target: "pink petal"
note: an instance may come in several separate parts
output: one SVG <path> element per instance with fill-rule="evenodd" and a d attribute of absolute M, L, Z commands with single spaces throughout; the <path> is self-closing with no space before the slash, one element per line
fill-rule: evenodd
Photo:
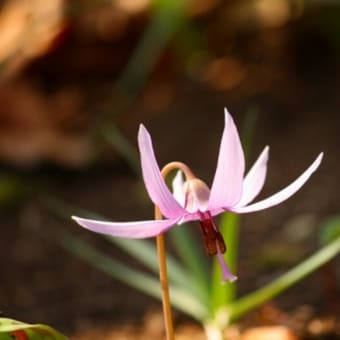
<path fill-rule="evenodd" d="M 163 215 L 168 218 L 176 218 L 186 213 L 186 212 L 175 199 L 166 184 L 162 176 L 154 154 L 151 138 L 148 132 L 144 126 L 140 125 L 138 136 L 138 141 L 141 158 L 142 172 L 146 188 L 151 199 L 160 209 Z"/>
<path fill-rule="evenodd" d="M 267 145 L 262 152 L 257 160 L 247 174 L 243 181 L 243 190 L 242 195 L 240 200 L 237 204 L 237 207 L 244 206 L 253 200 L 259 193 L 263 187 L 267 171 L 267 166 L 269 149 Z"/>
<path fill-rule="evenodd" d="M 183 208 L 185 204 L 185 199 L 184 184 L 183 175 L 182 171 L 177 171 L 172 183 L 173 193 L 174 198 L 177 200 L 177 201 Z"/>
<path fill-rule="evenodd" d="M 262 210 L 267 208 L 278 204 L 287 199 L 300 189 L 302 186 L 309 178 L 316 169 L 317 169 L 321 162 L 324 153 L 321 153 L 308 169 L 299 177 L 292 183 L 288 186 L 282 190 L 271 196 L 263 200 L 253 204 L 243 207 L 235 207 L 229 210 L 238 213 L 244 213 L 257 211 Z"/>
<path fill-rule="evenodd" d="M 164 232 L 177 223 L 179 219 L 157 220 L 146 221 L 132 222 L 110 222 L 87 219 L 82 218 L 74 216 L 71 217 L 81 226 L 89 230 L 99 233 L 117 237 L 134 238 L 147 238 L 156 236 Z"/>
<path fill-rule="evenodd" d="M 231 116 L 225 108 L 225 126 L 221 142 L 219 153 L 217 166 L 215 175 L 211 189 L 209 204 L 209 209 L 212 210 L 221 207 L 229 207 L 235 205 L 240 199 L 242 191 L 242 186 L 244 170 L 244 156 L 241 144 L 237 130 L 233 120 Z"/>
<path fill-rule="evenodd" d="M 201 213 L 199 212 L 195 212 L 193 213 L 189 213 L 181 218 L 178 224 L 182 224 L 188 222 L 195 221 L 199 221 L 201 218 Z M 225 212 L 225 210 L 220 211 L 223 212 Z"/>

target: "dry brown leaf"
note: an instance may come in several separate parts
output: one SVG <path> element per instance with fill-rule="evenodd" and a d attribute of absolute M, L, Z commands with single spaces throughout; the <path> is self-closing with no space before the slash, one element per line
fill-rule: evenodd
<path fill-rule="evenodd" d="M 81 101 L 78 94 L 71 91 L 60 92 L 52 97 L 44 95 L 34 88 L 31 84 L 18 81 L 0 85 L 0 157 L 3 161 L 18 165 L 29 166 L 47 160 L 65 165 L 74 166 L 80 165 L 90 160 L 93 155 L 93 151 L 88 137 L 79 118 L 83 116 L 80 112 Z"/>
<path fill-rule="evenodd" d="M 45 53 L 53 44 L 56 38 L 65 29 L 64 18 L 64 0 L 13 0 L 5 2 L 0 12 L 0 62 L 7 61 L 6 69 L 2 71 L 3 75 L 11 75 L 19 69 L 29 60 Z"/>

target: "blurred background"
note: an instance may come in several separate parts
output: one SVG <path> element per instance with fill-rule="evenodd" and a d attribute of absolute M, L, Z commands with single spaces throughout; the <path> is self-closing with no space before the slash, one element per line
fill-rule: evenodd
<path fill-rule="evenodd" d="M 0 309 L 4 316 L 26 321 L 50 324 L 71 335 L 97 327 L 116 326 L 126 339 L 139 339 L 135 333 L 150 334 L 162 326 L 159 303 L 115 281 L 62 249 L 58 243 L 56 229 L 64 228 L 110 254 L 125 260 L 123 254 L 98 236 L 82 230 L 71 221 L 56 219 L 53 213 L 61 209 L 53 203 L 55 199 L 122 221 L 150 219 L 153 211 L 140 178 L 136 137 L 141 121 L 151 133 L 160 166 L 175 160 L 186 162 L 198 176 L 210 183 L 215 170 L 219 143 L 224 123 L 223 108 L 228 108 L 241 132 L 251 136 L 248 169 L 267 143 L 271 148 L 268 177 L 261 197 L 265 197 L 291 182 L 324 150 L 325 156 L 321 167 L 295 196 L 280 206 L 242 218 L 239 276 L 240 295 L 259 287 L 319 248 L 319 221 L 339 212 L 340 74 L 340 2 L 335 0 L 189 0 L 185 1 L 167 0 L 0 0 L 0 251 Z M 318 338 L 320 329 L 312 322 L 336 315 L 336 263 L 313 275 L 249 318 L 250 323 L 274 323 L 285 318 L 313 339 Z M 175 314 L 178 324 L 187 319 L 180 314 Z M 85 339 L 85 335 L 75 335 L 74 339 Z M 327 321 L 319 324 L 327 328 Z"/>

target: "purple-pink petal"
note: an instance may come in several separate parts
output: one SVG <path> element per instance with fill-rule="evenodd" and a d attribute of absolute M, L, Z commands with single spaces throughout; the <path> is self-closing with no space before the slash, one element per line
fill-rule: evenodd
<path fill-rule="evenodd" d="M 183 175 L 182 171 L 177 171 L 177 172 L 172 182 L 173 194 L 174 197 L 179 204 L 183 207 L 185 206 L 185 201 L 184 182 Z"/>
<path fill-rule="evenodd" d="M 168 218 L 176 218 L 185 214 L 186 213 L 183 207 L 177 202 L 168 188 L 162 176 L 154 154 L 151 138 L 148 132 L 144 126 L 140 125 L 138 136 L 138 143 L 140 152 L 143 177 L 147 191 L 153 203 L 159 207 L 163 215 Z"/>
<path fill-rule="evenodd" d="M 95 220 L 80 218 L 81 217 L 72 216 L 72 219 L 76 221 L 79 225 L 91 231 L 112 236 L 116 237 L 133 238 L 147 238 L 156 236 L 164 232 L 173 226 L 177 223 L 179 219 L 149 220 L 151 221 L 125 222 L 111 222 Z"/>
<path fill-rule="evenodd" d="M 217 256 L 221 270 L 222 274 L 222 281 L 225 282 L 227 281 L 232 282 L 238 279 L 237 278 L 237 277 L 232 274 L 229 269 L 224 258 L 223 254 L 219 251 L 218 251 L 216 256 Z"/>
<path fill-rule="evenodd" d="M 273 195 L 265 199 L 255 203 L 249 205 L 244 207 L 234 207 L 230 210 L 237 213 L 244 213 L 253 212 L 265 209 L 278 204 L 287 199 L 300 189 L 303 185 L 309 178 L 312 174 L 319 166 L 323 157 L 323 153 L 321 153 L 305 172 L 292 183 L 285 188 Z"/>
<path fill-rule="evenodd" d="M 219 153 L 216 171 L 211 189 L 211 191 L 208 208 L 210 211 L 220 207 L 227 207 L 235 205 L 240 199 L 242 192 L 242 186 L 244 170 L 244 155 L 238 133 L 237 129 L 231 116 L 225 108 L 225 126 L 222 137 Z"/>
<path fill-rule="evenodd" d="M 269 152 L 269 148 L 270 147 L 266 146 L 260 155 L 257 160 L 249 171 L 244 179 L 243 184 L 243 190 L 242 195 L 240 200 L 237 204 L 237 206 L 244 206 L 253 200 L 259 193 L 263 187 L 267 171 L 267 165 Z"/>

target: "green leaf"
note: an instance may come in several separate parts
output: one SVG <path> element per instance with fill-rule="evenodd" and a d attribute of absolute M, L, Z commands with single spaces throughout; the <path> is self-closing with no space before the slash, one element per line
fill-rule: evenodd
<path fill-rule="evenodd" d="M 182 261 L 189 272 L 187 275 L 191 278 L 192 284 L 192 289 L 197 291 L 201 300 L 208 304 L 209 286 L 209 277 L 207 267 L 207 260 L 203 257 L 196 240 L 189 226 L 184 224 L 171 229 L 168 233 L 171 239 L 173 245 L 177 253 Z"/>
<path fill-rule="evenodd" d="M 138 270 L 133 269 L 119 261 L 116 260 L 98 251 L 86 243 L 66 232 L 61 232 L 61 236 L 60 239 L 61 243 L 67 250 L 83 259 L 98 269 L 112 277 L 146 294 L 155 298 L 160 299 L 161 297 L 160 285 L 158 277 L 146 273 Z M 180 287 L 173 284 L 170 288 L 171 298 L 171 302 L 176 308 L 198 320 L 203 320 L 208 315 L 207 310 L 203 304 L 197 298 L 192 292 L 191 290 Z"/>
<path fill-rule="evenodd" d="M 232 273 L 236 275 L 238 251 L 238 241 L 239 227 L 240 215 L 229 213 L 225 213 L 221 216 L 220 223 L 220 230 L 227 246 L 227 250 L 224 256 L 229 267 Z M 236 291 L 237 287 L 236 282 L 230 283 L 231 282 L 222 283 L 221 271 L 217 259 L 214 259 L 212 274 L 211 303 L 211 307 L 213 314 L 222 306 L 233 301 L 236 297 Z"/>
<path fill-rule="evenodd" d="M 160 299 L 159 283 L 158 278 L 139 271 L 134 270 L 96 250 L 87 244 L 68 233 L 61 231 L 59 241 L 61 245 L 74 254 L 82 258 L 93 265 L 97 268 L 111 276 L 146 294 Z M 206 305 L 199 297 L 191 276 L 187 272 L 185 268 L 179 264 L 177 260 L 172 256 L 167 254 L 168 277 L 171 284 L 171 293 L 172 303 L 175 307 L 198 320 L 204 319 L 207 314 Z M 124 250 L 130 255 L 158 275 L 159 271 L 155 245 L 147 240 L 130 240 L 102 235 L 107 239 Z M 55 198 L 49 196 L 44 198 L 43 203 L 51 213 L 64 220 L 69 218 L 69 216 L 76 214 L 90 218 L 105 219 L 97 214 L 91 213 L 83 209 L 76 208 Z M 179 288 L 172 288 L 175 286 Z"/>
<path fill-rule="evenodd" d="M 132 239 L 117 238 L 105 235 L 100 235 L 123 250 L 133 258 L 137 260 L 158 275 L 159 271 L 158 262 L 156 254 L 157 253 L 156 246 L 150 240 L 138 239 Z M 51 212 L 58 217 L 64 220 L 70 220 L 70 216 L 75 215 L 82 216 L 86 218 L 90 218 L 106 220 L 106 218 L 83 209 L 78 208 L 65 203 L 55 198 L 49 196 L 44 198 L 43 203 L 49 210 Z M 169 281 L 175 283 L 188 289 L 192 286 L 192 280 L 187 274 L 186 270 L 174 257 L 167 253 L 167 262 Z"/>
<path fill-rule="evenodd" d="M 255 308 L 278 295 L 310 274 L 329 261 L 340 253 L 340 236 L 339 236 L 333 240 L 314 254 L 274 281 L 261 288 L 256 291 L 245 296 L 239 299 L 223 309 L 221 307 L 221 312 L 228 316 L 224 319 L 229 322 L 236 320 L 251 310 Z"/>
<path fill-rule="evenodd" d="M 152 9 L 152 15 L 150 21 L 138 43 L 123 72 L 116 83 L 122 92 L 130 94 L 130 100 L 132 95 L 137 93 L 143 86 L 149 77 L 161 54 L 168 45 L 176 32 L 181 26 L 184 19 L 185 21 L 183 1 L 163 0 L 156 0 Z"/>
<path fill-rule="evenodd" d="M 321 225 L 320 237 L 320 241 L 322 245 L 325 245 L 340 236 L 340 215 L 336 215 L 326 219 Z"/>
<path fill-rule="evenodd" d="M 99 131 L 108 143 L 113 146 L 115 150 L 119 152 L 119 153 L 125 160 L 129 165 L 136 175 L 140 175 L 140 167 L 139 156 L 136 148 L 126 137 L 123 132 L 116 127 L 113 123 L 107 123 L 99 126 Z"/>
<path fill-rule="evenodd" d="M 157 255 L 156 257 L 157 251 L 156 246 L 151 241 L 138 239 L 132 239 L 116 238 L 108 236 L 104 237 L 117 246 L 125 251 L 125 252 L 144 265 L 153 272 L 157 274 L 159 273 L 159 269 Z M 184 267 L 178 263 L 178 262 L 174 257 L 167 253 L 167 261 L 168 275 L 169 281 L 183 287 L 190 288 L 192 284 L 190 277 L 188 277 L 187 273 Z"/>
<path fill-rule="evenodd" d="M 63 335 L 49 326 L 40 324 L 29 324 L 21 322 L 16 320 L 5 318 L 0 318 L 0 340 L 47 340 L 67 340 L 67 338 Z"/>

